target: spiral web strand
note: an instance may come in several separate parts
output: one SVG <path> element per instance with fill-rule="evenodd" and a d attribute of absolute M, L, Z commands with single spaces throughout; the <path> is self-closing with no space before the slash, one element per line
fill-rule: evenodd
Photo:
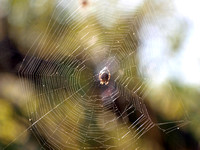
<path fill-rule="evenodd" d="M 123 12 L 113 16 L 107 9 L 99 11 L 94 9 L 90 10 L 86 4 L 95 3 L 99 1 L 87 1 L 75 5 L 73 0 L 60 0 L 56 6 L 48 25 L 46 29 L 35 43 L 26 56 L 19 71 L 20 76 L 25 93 L 27 89 L 34 87 L 35 93 L 29 97 L 27 104 L 31 125 L 29 129 L 31 128 L 41 144 L 41 149 L 134 149 L 138 148 L 137 140 L 156 125 L 158 127 L 167 133 L 177 129 L 177 126 L 169 128 L 165 130 L 160 127 L 166 123 L 155 124 L 152 120 L 145 105 L 143 100 L 148 93 L 147 87 L 149 80 L 144 77 L 137 66 L 137 57 L 136 52 L 139 45 L 138 36 L 138 27 L 143 22 L 139 19 L 143 14 L 140 12 L 134 11 L 135 15 Z M 105 66 L 109 69 L 111 76 L 110 81 L 108 85 L 100 85 L 98 78 L 98 74 Z M 151 2 L 145 9 L 153 13 Z M 107 2 L 99 2 L 99 7 L 108 5 Z M 25 78 L 33 83 L 27 84 L 23 84 Z M 184 121 L 177 121 L 181 126 L 187 123 Z M 114 10 L 119 13 L 120 7 Z M 107 23 L 108 17 L 111 23 Z M 110 12 L 114 11 L 111 8 Z M 143 21 L 148 23 L 148 20 Z"/>

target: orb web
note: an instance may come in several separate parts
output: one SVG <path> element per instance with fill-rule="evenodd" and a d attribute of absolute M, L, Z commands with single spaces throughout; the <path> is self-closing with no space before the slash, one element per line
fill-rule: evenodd
<path fill-rule="evenodd" d="M 24 90 L 28 89 L 34 85 L 35 94 L 29 97 L 27 104 L 28 111 L 31 124 L 31 129 L 41 144 L 41 148 L 48 149 L 110 149 L 114 148 L 123 149 L 135 149 L 139 147 L 138 140 L 147 132 L 151 129 L 156 126 L 166 132 L 170 132 L 178 127 L 176 126 L 164 130 L 161 126 L 169 123 L 162 123 L 158 124 L 152 121 L 144 102 L 144 99 L 149 91 L 147 87 L 150 80 L 144 76 L 138 66 L 138 59 L 136 54 L 140 44 L 139 37 L 139 27 L 142 22 L 141 18 L 144 14 L 135 10 L 130 12 L 122 11 L 120 5 L 108 6 L 108 2 L 90 1 L 74 1 L 62 0 L 57 2 L 48 25 L 45 30 L 36 41 L 24 59 L 19 72 Z M 152 7 L 150 0 L 145 9 L 150 13 L 154 13 Z M 33 82 L 28 85 L 23 85 L 23 78 Z M 179 121 L 180 126 L 185 125 L 185 121 Z M 113 15 L 113 12 L 118 13 L 118 15 Z M 143 20 L 145 23 L 149 20 Z"/>

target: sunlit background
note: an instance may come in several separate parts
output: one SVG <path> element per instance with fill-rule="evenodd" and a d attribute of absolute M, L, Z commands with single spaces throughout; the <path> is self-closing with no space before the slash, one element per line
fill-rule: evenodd
<path fill-rule="evenodd" d="M 144 100 L 150 113 L 152 118 L 157 124 L 171 121 L 173 125 L 165 127 L 160 126 L 149 131 L 146 136 L 139 140 L 140 148 L 146 150 L 200 150 L 200 84 L 200 47 L 199 43 L 200 35 L 200 21 L 199 17 L 200 11 L 198 1 L 192 0 L 172 0 L 174 1 L 159 0 L 61 0 L 0 0 L 0 149 L 5 147 L 9 150 L 39 150 L 45 141 L 46 136 L 45 132 L 41 131 L 40 137 L 35 137 L 34 129 L 30 128 L 32 122 L 29 112 L 34 111 L 34 107 L 42 108 L 42 106 L 34 106 L 30 103 L 27 104 L 28 99 L 32 98 L 35 94 L 34 83 L 27 78 L 23 79 L 19 78 L 18 71 L 24 58 L 31 56 L 36 48 L 41 49 L 36 52 L 41 59 L 51 54 L 52 49 L 57 49 L 60 55 L 67 56 L 72 50 L 74 45 L 69 43 L 75 43 L 74 39 L 69 35 L 76 31 L 67 32 L 63 35 L 58 35 L 55 38 L 53 32 L 49 34 L 45 34 L 47 27 L 51 26 L 50 19 L 55 21 L 58 28 L 62 26 L 74 24 L 88 19 L 91 24 L 94 22 L 101 28 L 112 30 L 116 27 L 115 24 L 120 24 L 119 16 L 126 14 L 132 19 L 135 29 L 132 34 L 135 38 L 136 44 L 135 56 L 137 57 L 137 69 L 141 72 L 141 76 L 148 80 L 148 84 L 143 88 L 147 91 Z M 75 41 L 79 44 L 88 47 L 103 39 L 99 35 L 101 31 L 96 30 L 97 26 L 84 30 L 87 26 L 83 26 L 81 32 L 77 33 L 81 40 L 87 32 L 91 31 L 96 36 L 90 40 Z M 88 51 L 93 58 L 92 62 L 99 64 L 109 49 L 100 45 Z M 175 130 L 167 134 L 158 129 L 159 127 L 167 129 L 175 125 Z M 53 48 L 60 39 L 67 41 Z M 184 119 L 185 123 L 182 127 L 176 121 Z M 60 10 L 66 11 L 66 15 L 59 15 Z M 74 103 L 68 103 L 66 107 L 69 108 L 73 107 Z M 53 116 L 43 120 L 48 124 L 49 119 L 54 119 Z M 67 114 L 76 120 L 70 110 Z M 63 18 L 68 21 L 70 17 L 71 21 L 63 23 Z M 130 23 L 124 19 L 123 25 Z M 82 108 L 76 108 L 76 111 L 82 111 Z M 41 105 L 39 101 L 34 105 Z M 116 64 L 113 68 L 119 68 Z M 56 128 L 52 123 L 52 128 Z M 87 36 L 92 37 L 89 33 Z M 76 12 L 76 15 L 72 15 Z"/>

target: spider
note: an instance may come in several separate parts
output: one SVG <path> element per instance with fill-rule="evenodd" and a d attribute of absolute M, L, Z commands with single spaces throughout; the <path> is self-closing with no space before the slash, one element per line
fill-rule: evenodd
<path fill-rule="evenodd" d="M 101 85 L 108 85 L 111 75 L 110 72 L 107 67 L 104 67 L 99 73 L 99 80 Z"/>

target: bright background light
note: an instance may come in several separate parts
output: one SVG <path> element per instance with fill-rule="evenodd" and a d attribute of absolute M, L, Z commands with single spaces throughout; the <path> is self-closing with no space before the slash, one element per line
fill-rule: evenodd
<path fill-rule="evenodd" d="M 181 83 L 190 85 L 195 86 L 200 86 L 200 47 L 199 43 L 200 35 L 200 20 L 199 18 L 200 10 L 198 7 L 198 1 L 176 0 L 174 3 L 175 8 L 173 11 L 173 15 L 169 16 L 163 21 L 159 17 L 159 20 L 149 24 L 148 26 L 144 24 L 144 26 L 141 31 L 141 38 L 144 42 L 140 48 L 141 52 L 140 51 L 141 66 L 146 69 L 148 75 L 156 84 L 160 84 L 164 82 L 168 79 L 176 80 Z M 173 33 L 177 32 L 178 30 L 178 34 L 181 36 L 182 42 L 176 53 L 172 54 L 173 49 L 170 46 L 166 38 L 171 34 L 172 38 L 174 37 Z M 180 22 L 182 24 L 180 27 Z"/>

